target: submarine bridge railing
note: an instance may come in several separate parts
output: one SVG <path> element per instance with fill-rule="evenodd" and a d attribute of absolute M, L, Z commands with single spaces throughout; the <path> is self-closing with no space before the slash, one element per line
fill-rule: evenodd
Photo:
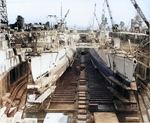
<path fill-rule="evenodd" d="M 76 46 L 76 48 L 96 48 L 100 46 L 100 44 L 98 43 L 77 43 Z"/>

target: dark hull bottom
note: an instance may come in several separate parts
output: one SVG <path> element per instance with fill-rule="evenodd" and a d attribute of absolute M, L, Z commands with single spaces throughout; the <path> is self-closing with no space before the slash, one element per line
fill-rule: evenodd
<path fill-rule="evenodd" d="M 89 50 L 92 57 L 92 59 L 94 63 L 97 67 L 100 72 L 107 77 L 110 76 L 114 76 L 115 75 L 113 71 L 109 68 L 107 67 L 103 61 L 99 56 L 94 49 L 91 49 Z"/>

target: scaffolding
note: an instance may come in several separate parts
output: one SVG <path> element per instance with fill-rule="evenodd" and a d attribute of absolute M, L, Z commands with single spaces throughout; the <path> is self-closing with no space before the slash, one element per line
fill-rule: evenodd
<path fill-rule="evenodd" d="M 7 13 L 6 0 L 0 0 L 0 21 L 1 27 L 5 25 L 5 26 L 8 25 L 8 18 Z"/>

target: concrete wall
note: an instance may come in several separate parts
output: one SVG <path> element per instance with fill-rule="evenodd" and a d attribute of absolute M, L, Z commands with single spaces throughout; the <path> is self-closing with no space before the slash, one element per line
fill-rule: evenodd
<path fill-rule="evenodd" d="M 25 76 L 25 77 L 29 77 L 27 76 L 28 68 L 28 64 L 27 62 L 23 62 L 18 65 L 14 67 L 12 68 L 14 69 L 10 69 L 5 72 L 4 73 L 0 75 L 0 104 L 2 101 L 2 97 L 5 96 L 6 93 L 10 93 L 12 90 L 11 86 L 14 84 L 16 84 L 16 85 L 22 82 L 23 80 L 24 79 L 20 79 Z"/>
<path fill-rule="evenodd" d="M 0 53 L 0 74 L 1 74 L 11 68 L 12 68 L 20 63 L 19 56 L 14 54 L 14 53 L 13 49 L 7 49 L 5 50 L 1 50 Z"/>
<path fill-rule="evenodd" d="M 4 49 L 8 48 L 8 43 L 6 39 L 5 41 L 5 37 L 4 33 L 0 33 L 0 50 L 4 50 Z"/>

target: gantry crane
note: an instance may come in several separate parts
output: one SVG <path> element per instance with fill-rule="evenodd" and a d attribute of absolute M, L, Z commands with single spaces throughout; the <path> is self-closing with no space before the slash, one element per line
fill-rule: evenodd
<path fill-rule="evenodd" d="M 50 15 L 46 16 L 51 18 L 52 17 L 54 17 L 58 25 L 58 29 L 60 29 L 61 28 L 64 23 L 65 25 L 65 20 L 69 12 L 69 9 L 66 14 L 62 20 L 62 16 L 59 23 L 58 18 L 56 15 Z"/>
<path fill-rule="evenodd" d="M 136 0 L 131 0 L 132 3 L 135 8 L 143 20 L 149 29 L 149 23 L 146 18 L 141 9 L 137 3 Z"/>
<path fill-rule="evenodd" d="M 58 23 L 58 20 L 56 15 L 49 15 L 46 17 L 51 17 L 49 18 L 54 17 L 57 23 Z"/>
<path fill-rule="evenodd" d="M 114 31 L 118 31 L 117 30 L 118 25 L 116 24 L 114 24 L 114 22 L 111 12 L 109 5 L 107 0 L 105 0 L 106 2 L 109 14 L 112 26 L 112 30 Z"/>

